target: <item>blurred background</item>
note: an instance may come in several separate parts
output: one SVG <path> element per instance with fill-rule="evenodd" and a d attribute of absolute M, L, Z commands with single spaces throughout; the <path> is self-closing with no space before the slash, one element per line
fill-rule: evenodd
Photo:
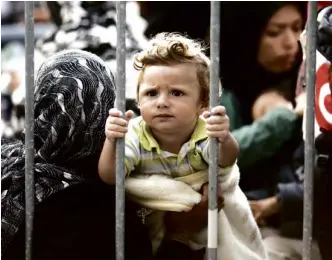
<path fill-rule="evenodd" d="M 116 73 L 116 60 L 115 56 L 116 44 L 116 23 L 115 2 L 99 2 L 79 1 L 72 2 L 66 1 L 35 1 L 35 59 L 34 68 L 36 73 L 43 60 L 53 54 L 61 50 L 71 48 L 86 50 L 94 53 L 106 60 L 111 69 Z M 24 39 L 25 35 L 24 18 L 24 1 L 1 1 L 1 137 L 20 137 L 24 126 L 25 67 L 25 52 Z M 127 74 L 127 90 L 128 104 L 134 103 L 135 90 L 133 91 L 131 58 L 133 53 L 140 50 L 148 40 L 144 34 L 148 22 L 140 14 L 140 5 L 136 2 L 127 2 L 127 49 L 128 57 L 127 61 L 128 67 Z"/>

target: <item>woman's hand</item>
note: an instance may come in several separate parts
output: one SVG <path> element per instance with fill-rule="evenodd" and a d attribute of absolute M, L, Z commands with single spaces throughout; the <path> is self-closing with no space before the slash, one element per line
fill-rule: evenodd
<path fill-rule="evenodd" d="M 185 232 L 194 233 L 199 231 L 207 226 L 208 220 L 208 182 L 202 186 L 202 197 L 201 202 L 194 206 L 191 211 L 187 212 L 167 212 L 164 219 L 165 225 L 168 233 L 181 233 Z M 221 189 L 219 186 L 218 193 L 218 209 L 221 210 L 224 204 L 224 198 L 223 198 Z"/>
<path fill-rule="evenodd" d="M 265 225 L 265 220 L 266 218 L 275 214 L 278 213 L 279 209 L 279 204 L 276 196 L 275 196 L 265 199 L 254 201 L 249 201 L 250 207 L 253 213 L 255 219 L 258 225 Z"/>

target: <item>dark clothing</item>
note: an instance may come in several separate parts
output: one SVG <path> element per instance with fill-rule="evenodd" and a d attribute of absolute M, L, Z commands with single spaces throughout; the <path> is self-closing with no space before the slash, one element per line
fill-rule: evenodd
<path fill-rule="evenodd" d="M 179 242 L 165 239 L 158 250 L 154 260 L 203 260 L 206 252 L 205 248 L 196 251 L 192 250 L 189 246 Z"/>
<path fill-rule="evenodd" d="M 284 165 L 280 171 L 279 176 L 276 195 L 278 199 L 280 208 L 280 217 L 279 221 L 281 234 L 288 237 L 301 238 L 303 230 L 303 193 L 304 185 L 303 187 L 304 175 L 304 142 L 303 141 L 299 147 L 296 150 L 292 158 L 292 163 L 288 165 Z"/>
<path fill-rule="evenodd" d="M 10 121 L 12 117 L 12 113 L 14 106 L 13 102 L 12 101 L 11 96 L 8 94 L 1 94 L 1 117 L 3 121 L 8 122 Z"/>
<path fill-rule="evenodd" d="M 194 39 L 204 39 L 209 35 L 210 17 L 210 2 L 200 1 L 195 2 L 191 1 L 177 1 L 173 2 L 161 1 L 140 1 L 139 3 L 142 17 L 145 18 L 148 24 L 144 33 L 146 37 L 150 38 L 161 32 L 178 32 L 185 34 Z"/>
<path fill-rule="evenodd" d="M 115 188 L 104 184 L 98 185 L 78 184 L 56 194 L 40 204 L 36 205 L 34 222 L 33 243 L 33 260 L 58 260 L 89 259 L 108 260 L 115 259 Z M 150 242 L 147 231 L 136 214 L 134 205 L 126 203 L 125 226 L 125 243 L 126 247 L 125 251 L 126 259 L 145 260 L 151 259 L 152 255 L 152 251 Z M 5 260 L 17 260 L 24 259 L 25 227 L 23 224 L 6 252 L 1 258 Z"/>
<path fill-rule="evenodd" d="M 332 153 L 331 149 L 332 145 L 332 135 L 329 133 L 325 133 L 317 138 L 316 143 L 316 147 L 318 158 L 316 162 L 315 172 L 314 193 L 314 220 L 313 222 L 315 234 L 318 243 L 322 258 L 322 260 L 327 260 L 331 259 L 332 251 L 331 245 L 332 241 L 332 197 L 331 193 L 332 187 Z M 329 149 L 329 153 L 325 153 Z M 328 145 L 330 147 L 326 149 Z"/>

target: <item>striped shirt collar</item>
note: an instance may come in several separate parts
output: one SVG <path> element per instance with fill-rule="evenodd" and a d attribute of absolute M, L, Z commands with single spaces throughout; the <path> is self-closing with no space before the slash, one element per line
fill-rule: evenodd
<path fill-rule="evenodd" d="M 139 137 L 140 138 L 140 142 L 143 148 L 148 151 L 152 151 L 154 148 L 158 154 L 162 153 L 161 152 L 160 146 L 154 137 L 152 133 L 150 128 L 143 119 L 142 119 L 140 123 L 142 131 L 142 132 Z M 193 133 L 189 141 L 189 147 L 190 149 L 194 149 L 196 145 L 199 141 L 205 140 L 208 137 L 205 130 L 206 121 L 201 117 L 199 117 Z"/>

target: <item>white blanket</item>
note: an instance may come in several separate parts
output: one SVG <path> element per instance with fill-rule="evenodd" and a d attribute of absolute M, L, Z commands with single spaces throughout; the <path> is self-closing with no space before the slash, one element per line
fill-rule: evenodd
<path fill-rule="evenodd" d="M 239 187 L 239 170 L 237 165 L 229 169 L 225 170 L 220 169 L 219 176 L 219 181 L 225 200 L 224 208 L 219 213 L 218 242 L 218 259 L 227 260 L 257 260 L 268 259 L 259 230 L 251 212 L 247 199 Z M 126 182 L 126 190 L 128 195 L 131 199 L 147 209 L 151 209 L 151 213 L 146 218 L 146 223 L 150 231 L 150 235 L 154 251 L 158 248 L 165 234 L 165 229 L 163 219 L 165 211 L 190 211 L 194 205 L 200 202 L 202 196 L 197 192 L 202 185 L 208 181 L 208 170 L 186 176 L 174 179 L 159 175 L 127 177 Z M 196 234 L 172 234 L 171 237 L 175 240 L 188 244 L 191 248 L 196 250 L 207 246 L 207 230 L 205 229 Z"/>

